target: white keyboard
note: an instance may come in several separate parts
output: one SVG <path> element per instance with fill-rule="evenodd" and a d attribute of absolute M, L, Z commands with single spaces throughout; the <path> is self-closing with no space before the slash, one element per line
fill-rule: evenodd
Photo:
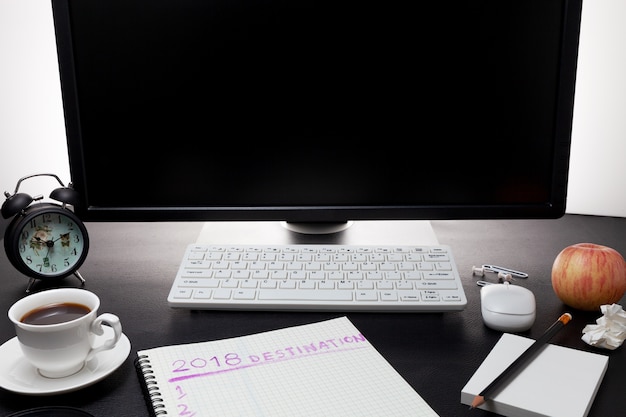
<path fill-rule="evenodd" d="M 301 244 L 272 246 L 248 245 L 214 245 L 190 244 L 186 251 L 168 297 L 169 306 L 176 308 L 203 309 L 321 311 L 420 312 L 441 312 L 463 310 L 468 302 L 449 246 L 363 246 L 341 245 L 305 245 Z"/>

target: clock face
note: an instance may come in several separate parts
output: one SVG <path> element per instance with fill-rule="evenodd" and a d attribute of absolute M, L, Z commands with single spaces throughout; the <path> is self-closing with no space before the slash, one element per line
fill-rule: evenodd
<path fill-rule="evenodd" d="M 82 263 L 86 255 L 88 244 L 88 238 L 84 226 L 68 215 L 61 209 L 48 211 L 38 212 L 25 218 L 19 232 L 18 245 L 18 256 L 23 266 L 30 275 L 45 277 L 59 277 L 67 275 L 75 271 Z"/>

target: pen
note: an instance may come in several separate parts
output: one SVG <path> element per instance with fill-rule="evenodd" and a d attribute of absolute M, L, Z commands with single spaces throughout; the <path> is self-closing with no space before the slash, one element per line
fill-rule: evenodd
<path fill-rule="evenodd" d="M 470 408 L 475 408 L 481 405 L 486 401 L 492 398 L 498 390 L 504 387 L 519 368 L 531 361 L 541 348 L 543 348 L 551 338 L 567 324 L 572 318 L 571 313 L 565 313 L 560 316 L 558 320 L 549 327 L 539 339 L 538 339 L 515 360 L 482 391 L 478 395 L 474 397 Z"/>

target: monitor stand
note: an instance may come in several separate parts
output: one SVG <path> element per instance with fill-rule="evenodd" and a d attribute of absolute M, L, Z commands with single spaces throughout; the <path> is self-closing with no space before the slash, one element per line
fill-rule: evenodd
<path fill-rule="evenodd" d="M 388 221 L 355 221 L 342 230 L 329 233 L 304 233 L 300 231 L 293 231 L 292 224 L 286 225 L 282 222 L 277 221 L 223 222 L 205 222 L 196 242 L 204 244 L 257 244 L 261 245 L 300 244 L 336 244 L 359 245 L 437 245 L 439 242 L 429 221 L 390 220 Z"/>
<path fill-rule="evenodd" d="M 355 223 L 353 221 L 339 222 L 323 222 L 317 223 L 295 222 L 288 222 L 282 221 L 280 225 L 293 232 L 305 234 L 331 234 L 340 232 L 346 230 Z"/>

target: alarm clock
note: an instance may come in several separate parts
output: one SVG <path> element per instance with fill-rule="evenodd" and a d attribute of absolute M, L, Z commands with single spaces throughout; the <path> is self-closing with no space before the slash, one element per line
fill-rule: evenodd
<path fill-rule="evenodd" d="M 51 280 L 64 278 L 73 274 L 84 284 L 84 280 L 77 269 L 85 262 L 89 248 L 89 237 L 85 225 L 68 206 L 77 204 L 79 195 L 72 187 L 71 182 L 67 188 L 55 174 L 36 174 L 19 179 L 14 194 L 4 193 L 6 198 L 1 208 L 1 215 L 6 219 L 13 217 L 5 232 L 4 241 L 5 251 L 10 262 L 18 271 L 32 279 L 26 292 L 36 280 Z M 38 202 L 43 196 L 32 197 L 24 193 L 17 193 L 23 180 L 39 176 L 52 176 L 61 184 L 61 188 L 54 189 L 49 198 L 62 203 Z"/>

